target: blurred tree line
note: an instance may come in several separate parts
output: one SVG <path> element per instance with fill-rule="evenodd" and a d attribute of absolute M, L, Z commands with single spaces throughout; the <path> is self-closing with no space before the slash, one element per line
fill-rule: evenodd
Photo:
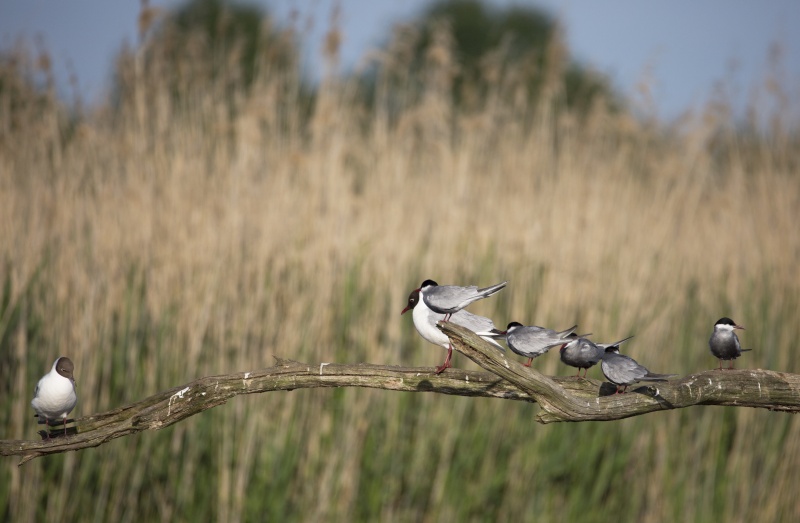
<path fill-rule="evenodd" d="M 608 80 L 570 59 L 560 27 L 547 13 L 532 7 L 494 8 L 478 0 L 441 0 L 432 4 L 412 22 L 396 28 L 372 66 L 365 71 L 349 76 L 360 85 L 359 96 L 367 107 L 373 106 L 380 91 L 408 99 L 420 94 L 433 83 L 448 91 L 456 106 L 465 109 L 481 107 L 492 92 L 515 97 L 534 108 L 544 99 L 551 107 L 577 109 L 578 114 L 589 109 L 595 100 L 601 99 L 613 107 L 619 104 Z M 177 101 L 196 89 L 212 89 L 229 100 L 248 95 L 259 78 L 298 78 L 297 83 L 284 85 L 285 92 L 311 106 L 315 99 L 316 85 L 299 73 L 299 39 L 293 30 L 276 27 L 267 13 L 256 6 L 219 0 L 191 0 L 182 7 L 160 18 L 152 17 L 146 5 L 140 20 L 141 48 L 136 51 L 125 49 L 120 53 L 115 70 L 114 100 L 117 106 L 133 99 L 136 82 L 131 81 L 134 74 L 152 81 L 167 83 Z M 338 28 L 333 27 L 329 35 L 328 58 L 336 60 Z M 504 92 L 504 81 L 511 91 Z"/>

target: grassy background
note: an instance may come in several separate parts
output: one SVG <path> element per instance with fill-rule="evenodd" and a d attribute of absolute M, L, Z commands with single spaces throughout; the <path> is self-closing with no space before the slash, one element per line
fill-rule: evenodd
<path fill-rule="evenodd" d="M 37 430 L 29 404 L 34 384 L 60 354 L 74 359 L 79 392 L 78 416 L 104 411 L 200 376 L 269 367 L 274 355 L 309 362 L 363 362 L 437 366 L 445 353 L 417 337 L 410 318 L 398 316 L 409 292 L 427 277 L 443 283 L 511 283 L 502 293 L 470 308 L 502 325 L 512 320 L 562 329 L 575 323 L 605 342 L 636 334 L 625 351 L 656 372 L 689 373 L 717 366 L 706 345 L 715 319 L 728 315 L 747 327 L 741 338 L 750 351 L 736 365 L 800 373 L 796 347 L 800 293 L 800 149 L 783 105 L 774 115 L 754 114 L 771 132 L 743 131 L 732 124 L 723 104 L 710 105 L 702 116 L 672 129 L 598 107 L 589 115 L 550 112 L 547 98 L 537 108 L 513 97 L 513 84 L 505 84 L 469 112 L 453 104 L 443 68 L 430 71 L 412 97 L 378 96 L 373 110 L 364 110 L 352 85 L 328 78 L 308 119 L 294 79 L 262 71 L 248 93 L 189 88 L 176 100 L 172 86 L 140 71 L 133 62 L 122 65 L 131 97 L 73 120 L 50 94 L 19 88 L 0 91 L 0 284 L 0 423 L 3 439 L 34 439 Z M 521 520 L 566 521 L 797 521 L 796 471 L 800 463 L 800 433 L 796 416 L 745 409 L 695 408 L 615 422 L 537 426 L 535 406 L 501 401 L 365 390 L 302 390 L 241 398 L 164 431 L 116 440 L 100 448 L 40 459 L 18 468 L 13 458 L 0 463 L 0 514 L 9 520 L 234 521 L 384 520 L 389 521 Z M 36 70 L 25 54 L 2 70 L 4 87 Z M 534 363 L 547 374 L 571 374 L 553 352 Z M 475 368 L 458 354 L 454 366 Z"/>

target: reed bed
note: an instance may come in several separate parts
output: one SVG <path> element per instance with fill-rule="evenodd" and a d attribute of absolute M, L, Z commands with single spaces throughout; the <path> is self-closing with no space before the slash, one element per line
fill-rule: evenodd
<path fill-rule="evenodd" d="M 37 429 L 29 405 L 33 385 L 59 354 L 74 359 L 79 390 L 78 416 L 104 411 L 203 375 L 263 368 L 277 356 L 307 362 L 359 362 L 432 366 L 441 363 L 445 353 L 417 337 L 410 318 L 399 315 L 409 292 L 427 277 L 448 284 L 511 282 L 503 292 L 470 308 L 502 325 L 511 320 L 563 329 L 575 323 L 604 342 L 635 334 L 625 351 L 654 371 L 684 374 L 717 367 L 706 346 L 714 321 L 726 314 L 747 327 L 742 342 L 752 349 L 736 366 L 800 372 L 796 348 L 800 294 L 800 160 L 795 121 L 773 125 L 771 132 L 742 131 L 717 104 L 675 128 L 636 119 L 598 103 L 588 114 L 553 111 L 547 97 L 535 104 L 513 95 L 513 78 L 469 110 L 452 101 L 445 60 L 412 85 L 380 79 L 374 105 L 366 108 L 353 81 L 331 75 L 323 81 L 312 111 L 303 100 L 297 72 L 261 70 L 247 90 L 232 80 L 181 92 L 139 63 L 133 51 L 118 64 L 128 97 L 73 117 L 50 92 L 21 81 L 38 75 L 36 62 L 23 52 L 3 65 L 3 84 L 0 117 L 0 331 L 3 439 L 34 438 Z M 795 481 L 800 459 L 800 427 L 795 416 L 733 408 L 695 408 L 609 423 L 537 425 L 536 407 L 512 402 L 362 390 L 300 390 L 242 398 L 158 433 L 119 439 L 96 449 L 36 460 L 20 468 L 7 459 L 0 470 L 0 513 L 10 520 L 308 521 L 313 520 L 460 521 L 797 521 L 800 517 Z M 534 361 L 535 368 L 550 374 L 569 374 L 554 352 Z M 454 366 L 475 368 L 458 354 Z M 793 113 L 782 107 L 773 123 Z"/>

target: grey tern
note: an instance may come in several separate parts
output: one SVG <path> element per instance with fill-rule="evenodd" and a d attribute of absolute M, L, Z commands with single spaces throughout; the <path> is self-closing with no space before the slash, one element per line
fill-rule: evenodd
<path fill-rule="evenodd" d="M 610 344 L 603 354 L 601 364 L 601 369 L 604 375 L 617 389 L 615 394 L 625 393 L 628 386 L 640 381 L 668 381 L 669 378 L 676 376 L 673 374 L 658 374 L 652 373 L 646 368 L 638 363 L 633 359 L 619 353 L 618 345 Z"/>
<path fill-rule="evenodd" d="M 570 366 L 578 368 L 578 373 L 575 377 L 580 377 L 580 373 L 581 369 L 585 369 L 584 378 L 588 372 L 588 368 L 592 367 L 600 361 L 605 350 L 584 337 L 574 337 L 560 347 L 560 357 L 562 362 Z"/>
<path fill-rule="evenodd" d="M 565 340 L 576 330 L 577 324 L 563 331 L 556 331 L 536 326 L 524 326 L 520 323 L 516 322 L 510 322 L 504 334 L 509 348 L 516 354 L 529 358 L 527 362 L 523 366 L 530 367 L 533 359 L 545 353 L 554 347 L 565 343 Z"/>
<path fill-rule="evenodd" d="M 710 351 L 715 357 L 719 359 L 719 370 L 722 370 L 722 360 L 729 360 L 729 365 L 728 370 L 733 369 L 733 360 L 739 357 L 742 352 L 749 351 L 752 349 L 742 349 L 738 338 L 734 331 L 738 329 L 744 330 L 744 327 L 737 324 L 731 319 L 727 317 L 723 317 L 716 322 L 714 326 L 714 331 L 709 340 L 709 345 Z"/>

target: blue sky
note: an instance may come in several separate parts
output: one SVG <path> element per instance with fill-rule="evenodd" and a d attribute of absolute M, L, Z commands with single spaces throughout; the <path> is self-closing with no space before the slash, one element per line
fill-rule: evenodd
<path fill-rule="evenodd" d="M 739 110 L 746 104 L 750 87 L 762 81 L 769 70 L 769 47 L 776 43 L 782 47 L 786 87 L 796 99 L 800 93 L 800 32 L 795 29 L 800 20 L 800 0 L 671 0 L 667 1 L 635 0 L 548 0 L 526 1 L 495 0 L 488 2 L 498 7 L 531 5 L 545 9 L 561 20 L 572 55 L 596 70 L 606 73 L 625 94 L 639 100 L 637 86 L 647 79 L 654 107 L 660 117 L 672 118 L 703 104 L 721 80 L 726 82 Z M 53 56 L 60 83 L 66 86 L 67 70 L 75 71 L 83 97 L 90 101 L 99 99 L 107 85 L 113 56 L 124 42 L 135 44 L 139 0 L 3 0 L 0 6 L 0 46 L 7 50 L 21 36 L 31 41 L 40 36 Z M 429 3 L 425 0 L 340 0 L 343 33 L 342 66 L 353 67 L 369 51 L 384 42 L 393 23 L 409 21 Z M 292 12 L 298 13 L 303 26 L 311 27 L 305 36 L 305 54 L 309 69 L 319 68 L 322 39 L 330 18 L 333 2 L 322 0 L 253 0 L 285 23 Z M 182 3 L 174 0 L 151 0 L 151 5 L 169 8 Z"/>

